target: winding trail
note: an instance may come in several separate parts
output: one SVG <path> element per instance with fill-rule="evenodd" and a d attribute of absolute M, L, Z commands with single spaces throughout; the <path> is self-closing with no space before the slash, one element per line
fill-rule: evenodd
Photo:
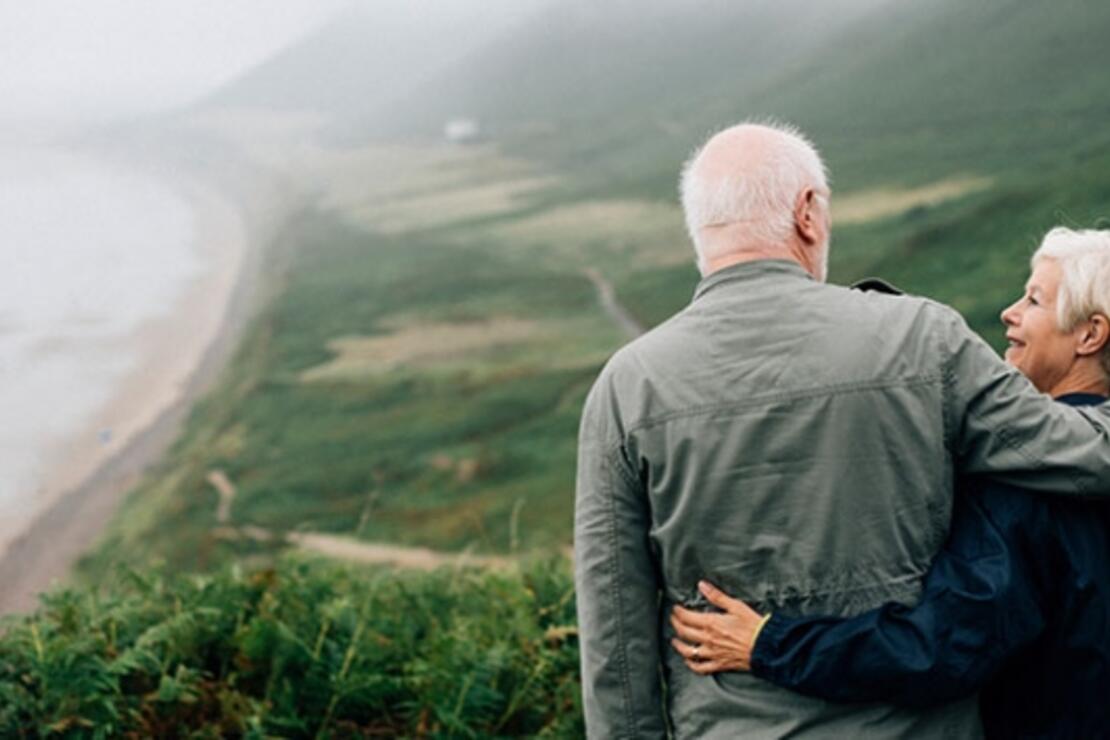
<path fill-rule="evenodd" d="M 329 534 L 301 532 L 278 533 L 253 525 L 239 526 L 220 526 L 212 530 L 212 535 L 218 539 L 229 540 L 249 539 L 259 542 L 284 544 L 327 557 L 361 564 L 385 564 L 404 568 L 428 571 L 447 566 L 504 569 L 516 562 L 510 557 L 482 556 L 465 553 L 451 553 L 436 551 L 426 548 L 363 542 L 352 538 Z"/>
<path fill-rule="evenodd" d="M 219 502 L 217 512 L 217 520 L 221 525 L 230 523 L 231 506 L 236 490 L 224 472 L 220 470 L 211 470 L 205 478 L 216 490 L 219 495 Z"/>
<path fill-rule="evenodd" d="M 236 493 L 235 487 L 222 470 L 211 470 L 206 477 L 220 495 L 217 516 L 218 526 L 211 531 L 216 539 L 231 540 L 249 539 L 258 542 L 284 544 L 331 558 L 366 564 L 387 564 L 409 569 L 432 570 L 446 566 L 460 567 L 507 568 L 515 561 L 511 557 L 483 556 L 466 553 L 451 553 L 436 551 L 426 548 L 367 542 L 339 535 L 307 532 L 278 533 L 255 525 L 231 525 L 231 505 Z"/>
<path fill-rule="evenodd" d="M 598 293 L 599 302 L 602 308 L 630 339 L 634 339 L 644 333 L 645 329 L 617 299 L 615 290 L 610 282 L 603 277 L 600 272 L 593 268 L 585 268 L 581 271 L 594 285 Z"/>

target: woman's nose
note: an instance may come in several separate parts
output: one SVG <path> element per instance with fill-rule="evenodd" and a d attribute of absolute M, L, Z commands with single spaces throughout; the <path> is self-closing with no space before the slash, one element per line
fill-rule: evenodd
<path fill-rule="evenodd" d="M 1004 325 L 1009 326 L 1017 325 L 1019 318 L 1019 307 L 1020 301 L 1018 301 L 1005 308 L 1001 313 L 1001 320 Z"/>

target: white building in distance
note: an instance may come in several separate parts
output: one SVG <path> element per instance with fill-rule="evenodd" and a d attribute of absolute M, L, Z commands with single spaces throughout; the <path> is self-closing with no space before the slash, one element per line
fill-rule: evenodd
<path fill-rule="evenodd" d="M 447 141 L 456 144 L 463 144 L 475 142 L 479 139 L 481 131 L 477 121 L 469 118 L 455 118 L 446 123 L 444 129 L 444 135 Z"/>

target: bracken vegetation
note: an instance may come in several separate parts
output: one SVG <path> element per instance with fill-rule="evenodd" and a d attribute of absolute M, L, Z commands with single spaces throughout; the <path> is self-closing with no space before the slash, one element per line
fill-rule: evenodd
<path fill-rule="evenodd" d="M 273 568 L 248 573 L 232 567 L 210 575 L 168 577 L 151 572 L 126 572 L 97 592 L 59 591 L 45 598 L 36 616 L 9 620 L 0 647 L 0 736 L 16 738 L 76 737 L 243 738 L 468 737 L 510 735 L 572 736 L 582 734 L 572 582 L 566 560 L 540 561 L 504 572 L 446 569 L 428 574 L 357 570 L 324 562 L 286 557 Z"/>

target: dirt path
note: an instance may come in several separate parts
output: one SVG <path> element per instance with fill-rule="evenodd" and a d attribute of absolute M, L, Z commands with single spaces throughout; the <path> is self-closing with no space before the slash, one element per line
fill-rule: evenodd
<path fill-rule="evenodd" d="M 468 553 L 444 553 L 425 548 L 366 542 L 352 538 L 329 534 L 302 532 L 277 533 L 254 525 L 231 526 L 231 505 L 237 489 L 222 470 L 212 470 L 205 477 L 220 495 L 216 519 L 221 524 L 212 531 L 215 537 L 226 540 L 249 539 L 260 542 L 279 542 L 327 557 L 365 564 L 387 564 L 410 569 L 431 570 L 444 566 L 502 568 L 513 562 L 511 558 L 473 555 Z"/>
<path fill-rule="evenodd" d="M 352 538 L 329 534 L 298 532 L 276 533 L 261 527 L 247 525 L 242 527 L 222 526 L 213 530 L 213 535 L 220 539 L 233 540 L 246 538 L 261 542 L 280 542 L 299 549 L 332 558 L 363 564 L 385 564 L 409 569 L 432 570 L 446 566 L 461 567 L 506 568 L 515 561 L 510 557 L 482 556 L 465 553 L 449 553 L 436 551 L 426 548 L 363 542 Z"/>
<path fill-rule="evenodd" d="M 211 470 L 205 478 L 216 490 L 219 495 L 219 502 L 217 512 L 217 521 L 222 525 L 230 523 L 231 505 L 237 491 L 224 472 L 220 470 Z"/>
<path fill-rule="evenodd" d="M 582 272 L 594 285 L 597 290 L 600 304 L 603 309 L 630 339 L 635 338 L 644 333 L 645 329 L 617 299 L 615 290 L 610 282 L 608 281 L 594 268 L 585 268 Z"/>

